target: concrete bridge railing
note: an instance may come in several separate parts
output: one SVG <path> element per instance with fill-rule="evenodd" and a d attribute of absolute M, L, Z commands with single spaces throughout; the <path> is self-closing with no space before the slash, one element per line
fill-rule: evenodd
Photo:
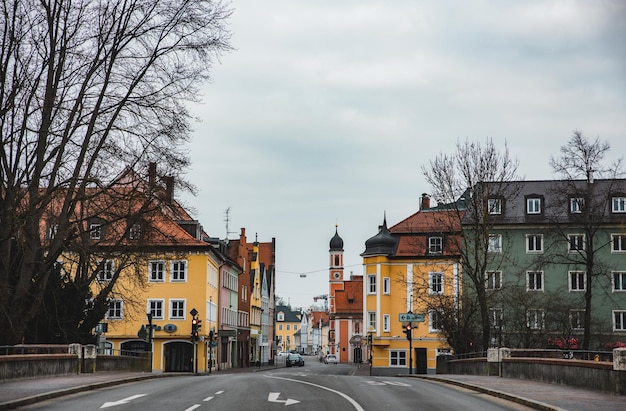
<path fill-rule="evenodd" d="M 65 375 L 103 371 L 151 372 L 151 358 L 150 353 L 144 353 L 132 355 L 98 355 L 94 345 L 69 344 L 71 345 L 37 346 L 17 346 L 4 350 L 0 349 L 0 382 L 11 380 L 43 377 L 48 376 Z"/>
<path fill-rule="evenodd" d="M 561 384 L 602 391 L 620 395 L 626 395 L 626 348 L 613 349 L 613 361 L 600 361 L 596 356 L 594 360 L 582 360 L 574 358 L 563 358 L 519 357 L 510 354 L 516 350 L 505 348 L 494 348 L 487 351 L 487 357 L 473 358 L 458 358 L 442 356 L 438 359 L 437 368 L 437 374 L 491 375 L 511 378 L 524 379 Z"/>

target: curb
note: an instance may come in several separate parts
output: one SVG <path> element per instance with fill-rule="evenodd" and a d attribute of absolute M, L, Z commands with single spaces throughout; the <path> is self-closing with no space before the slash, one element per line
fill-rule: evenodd
<path fill-rule="evenodd" d="M 565 409 L 547 404 L 542 402 L 529 399 L 504 392 L 487 388 L 480 386 L 463 382 L 450 379 L 427 376 L 423 376 L 413 375 L 409 376 L 405 375 L 397 375 L 400 377 L 413 378 L 417 378 L 428 381 L 433 381 L 457 386 L 479 392 L 530 407 L 543 411 L 567 411 Z"/>
<path fill-rule="evenodd" d="M 90 391 L 102 388 L 110 387 L 127 383 L 158 378 L 168 377 L 172 377 L 177 375 L 141 375 L 143 376 L 132 377 L 100 382 L 78 386 L 44 393 L 0 403 L 0 410 L 9 410 L 24 406 L 35 404 L 44 401 L 81 392 Z"/>

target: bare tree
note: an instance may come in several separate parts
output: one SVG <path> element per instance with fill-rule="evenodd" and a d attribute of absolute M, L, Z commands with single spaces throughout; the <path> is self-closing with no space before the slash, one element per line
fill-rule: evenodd
<path fill-rule="evenodd" d="M 128 168 L 145 169 L 148 162 L 158 162 L 165 174 L 180 175 L 188 161 L 183 145 L 188 136 L 190 116 L 183 103 L 197 99 L 199 85 L 208 79 L 212 62 L 229 49 L 230 33 L 225 27 L 232 10 L 218 1 L 122 0 L 83 2 L 60 0 L 5 0 L 0 5 L 3 19 L 0 31 L 0 202 L 0 312 L 1 344 L 11 344 L 24 340 L 26 325 L 40 313 L 47 285 L 58 274 L 57 259 L 86 229 L 77 229 L 103 210 L 79 208 L 109 189 L 115 177 Z M 52 208 L 57 222 L 52 241 L 43 241 L 41 223 Z"/>
<path fill-rule="evenodd" d="M 434 199 L 455 211 L 456 216 L 448 221 L 440 222 L 452 232 L 453 224 L 461 220 L 463 227 L 457 247 L 460 253 L 462 272 L 464 280 L 464 300 L 467 300 L 466 292 L 475 297 L 480 319 L 480 343 L 483 349 L 489 346 L 492 329 L 489 295 L 486 290 L 487 284 L 485 277 L 487 269 L 496 270 L 503 262 L 508 253 L 504 252 L 493 253 L 493 228 L 498 222 L 494 208 L 498 203 L 498 199 L 503 199 L 515 195 L 516 186 L 508 183 L 517 180 L 518 162 L 509 157 L 508 146 L 502 153 L 495 147 L 492 140 L 488 140 L 483 144 L 466 141 L 457 143 L 455 152 L 451 155 L 441 154 L 430 164 L 430 168 L 422 167 L 425 178 L 432 187 Z"/>
<path fill-rule="evenodd" d="M 610 272 L 610 268 L 602 254 L 610 254 L 611 240 L 606 231 L 607 227 L 624 225 L 623 217 L 611 214 L 611 193 L 626 193 L 626 181 L 620 178 L 623 174 L 623 164 L 621 158 L 610 164 L 605 163 L 605 156 L 610 150 L 610 143 L 601 141 L 597 138 L 591 142 L 581 131 L 576 130 L 569 141 L 561 148 L 561 156 L 557 158 L 551 157 L 550 164 L 553 169 L 562 179 L 553 185 L 552 194 L 557 200 L 549 215 L 554 227 L 552 234 L 553 241 L 558 244 L 570 244 L 570 253 L 549 253 L 546 258 L 552 259 L 552 263 L 559 264 L 574 269 L 583 269 L 585 278 L 583 335 L 582 348 L 589 349 L 592 336 L 592 309 L 593 287 L 597 280 Z M 571 244 L 573 232 L 582 234 L 582 244 Z M 564 208 L 570 213 L 563 213 Z"/>

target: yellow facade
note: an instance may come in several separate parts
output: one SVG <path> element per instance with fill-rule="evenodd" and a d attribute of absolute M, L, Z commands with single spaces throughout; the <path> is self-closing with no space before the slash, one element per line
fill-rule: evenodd
<path fill-rule="evenodd" d="M 148 313 L 152 314 L 153 335 L 152 333 L 153 371 L 192 371 L 203 372 L 208 371 L 209 357 L 215 365 L 216 351 L 214 347 L 209 353 L 209 334 L 212 329 L 217 329 L 218 278 L 218 264 L 212 253 L 205 251 L 184 253 L 168 253 L 149 256 L 143 261 L 137 264 L 140 268 L 137 275 L 143 276 L 145 284 L 140 287 L 135 280 L 131 280 L 135 274 L 130 271 L 122 274 L 115 287 L 116 301 L 122 301 L 121 313 L 109 310 L 106 320 L 108 331 L 102 335 L 101 347 L 116 353 L 120 350 L 138 350 L 144 340 L 137 335 L 143 329 L 147 332 L 149 328 Z M 197 318 L 201 321 L 198 341 L 192 342 L 191 333 L 193 317 L 190 313 L 194 308 L 197 312 Z"/>
<path fill-rule="evenodd" d="M 294 312 L 287 306 L 277 306 L 275 314 L 275 334 L 279 341 L 278 350 L 280 352 L 288 352 L 297 349 L 294 336 L 300 329 L 301 321 L 300 314 Z"/>
<path fill-rule="evenodd" d="M 374 376 L 407 372 L 412 359 L 411 373 L 433 373 L 436 368 L 436 356 L 448 349 L 445 339 L 439 334 L 433 321 L 436 314 L 429 313 L 425 293 L 428 294 L 432 273 L 443 273 L 443 293 L 447 295 L 458 294 L 458 264 L 453 261 L 443 260 L 423 262 L 413 260 L 399 261 L 395 258 L 392 262 L 385 256 L 364 257 L 364 280 L 365 321 L 368 333 L 372 336 L 371 357 Z M 409 323 L 400 321 L 400 314 L 410 313 L 423 315 L 424 322 L 412 322 L 412 351 L 409 353 L 409 343 L 403 328 Z"/>

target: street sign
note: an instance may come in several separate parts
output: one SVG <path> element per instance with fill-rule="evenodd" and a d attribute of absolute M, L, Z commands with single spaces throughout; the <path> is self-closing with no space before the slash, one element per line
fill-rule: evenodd
<path fill-rule="evenodd" d="M 402 322 L 424 322 L 425 318 L 424 314 L 418 313 L 400 313 L 399 316 L 399 321 Z"/>

